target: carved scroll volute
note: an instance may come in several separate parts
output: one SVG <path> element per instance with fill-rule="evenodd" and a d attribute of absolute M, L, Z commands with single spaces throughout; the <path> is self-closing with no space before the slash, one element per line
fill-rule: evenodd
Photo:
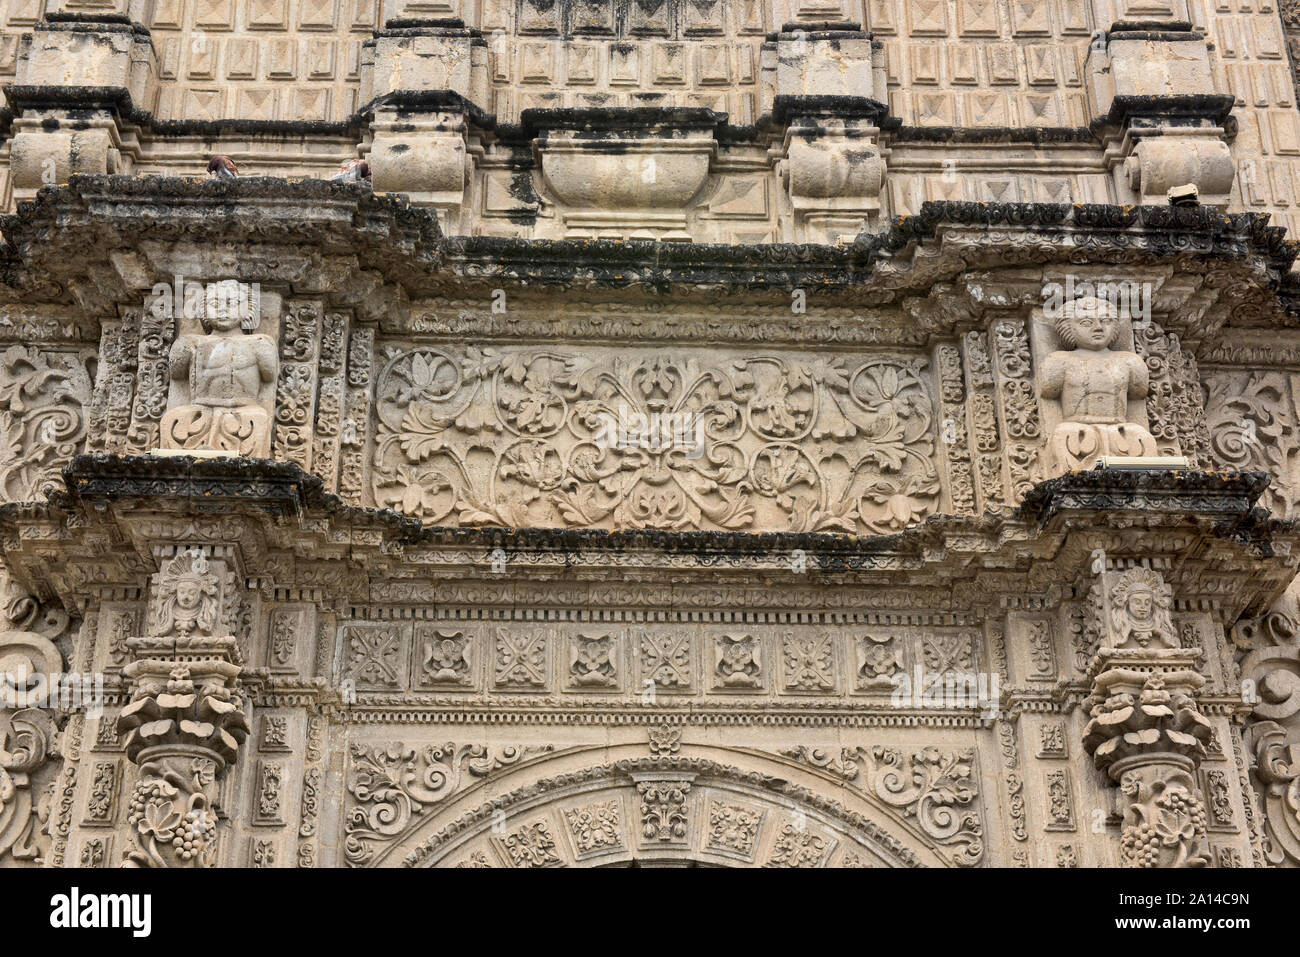
<path fill-rule="evenodd" d="M 1118 784 L 1126 802 L 1120 844 L 1125 867 L 1197 867 L 1209 863 L 1199 847 L 1206 830 L 1206 811 L 1193 776 L 1204 756 L 1212 725 L 1199 713 L 1195 696 L 1206 681 L 1195 669 L 1201 651 L 1182 648 L 1169 614 L 1173 596 L 1159 571 L 1139 567 L 1101 573 L 1089 596 L 1101 643 L 1089 671 L 1093 681 L 1092 694 L 1085 703 L 1091 716 L 1082 743 L 1096 765 Z"/>
<path fill-rule="evenodd" d="M 50 675 L 64 671 L 62 656 L 53 641 L 67 626 L 69 617 L 60 610 L 42 607 L 36 600 L 21 592 L 12 594 L 6 604 L 4 618 L 9 630 L 0 631 L 0 864 L 40 865 L 48 852 L 48 835 L 42 825 L 46 809 L 42 807 L 41 796 L 57 774 L 60 740 L 54 712 L 43 705 L 47 703 L 39 690 Z"/>
<path fill-rule="evenodd" d="M 206 549 L 190 548 L 173 555 L 152 580 L 149 625 L 151 635 L 131 638 L 126 642 L 134 658 L 122 671 L 133 683 L 131 701 L 118 716 L 118 731 L 125 736 L 126 757 L 140 765 L 140 776 L 130 798 L 129 821 L 135 829 L 135 846 L 128 852 L 124 867 L 212 866 L 216 863 L 217 819 L 212 803 L 212 789 L 218 779 L 236 759 L 249 730 L 246 700 L 237 680 L 242 668 L 239 644 L 232 632 L 240 598 L 229 559 L 210 556 Z"/>
<path fill-rule="evenodd" d="M 1253 760 L 1252 770 L 1261 798 L 1266 839 L 1264 849 L 1267 862 L 1275 866 L 1300 866 L 1300 605 L 1297 601 L 1297 587 L 1294 583 L 1285 595 L 1262 617 L 1239 622 L 1232 632 L 1233 643 L 1239 648 L 1238 661 L 1243 688 L 1253 699 L 1253 709 L 1245 730 L 1245 742 Z"/>

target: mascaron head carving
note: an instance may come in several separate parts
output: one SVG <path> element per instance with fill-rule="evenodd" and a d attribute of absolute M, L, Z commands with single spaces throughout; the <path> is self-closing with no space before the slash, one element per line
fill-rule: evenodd
<path fill-rule="evenodd" d="M 1172 601 L 1171 590 L 1158 572 L 1144 568 L 1136 568 L 1125 572 L 1111 590 L 1110 612 L 1112 621 L 1112 640 L 1116 648 L 1133 647 L 1180 647 L 1170 616 Z"/>
<path fill-rule="evenodd" d="M 199 549 L 189 549 L 177 555 L 167 563 L 155 580 L 155 595 L 153 633 L 158 636 L 178 635 L 185 636 L 195 634 L 213 636 L 216 629 L 219 609 L 219 595 L 218 582 L 205 555 Z"/>

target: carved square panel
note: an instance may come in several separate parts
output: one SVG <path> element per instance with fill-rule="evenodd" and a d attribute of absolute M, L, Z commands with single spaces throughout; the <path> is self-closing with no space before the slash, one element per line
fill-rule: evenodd
<path fill-rule="evenodd" d="M 732 81 L 729 59 L 730 47 L 725 44 L 706 44 L 694 45 L 697 82 L 702 85 L 730 85 Z"/>
<path fill-rule="evenodd" d="M 667 0 L 630 0 L 627 7 L 627 31 L 637 36 L 669 36 L 673 31 L 673 9 Z"/>
<path fill-rule="evenodd" d="M 529 629 L 511 625 L 494 626 L 492 671 L 494 687 L 500 689 L 537 691 L 548 688 L 550 671 L 549 632 L 541 629 Z"/>
<path fill-rule="evenodd" d="M 341 628 L 342 679 L 353 681 L 357 690 L 397 690 L 403 688 L 405 684 L 408 637 L 410 626 L 398 623 L 386 622 L 382 623 L 350 623 Z"/>
<path fill-rule="evenodd" d="M 756 631 L 736 626 L 721 633 L 707 632 L 706 637 L 712 647 L 711 687 L 714 691 L 729 692 L 751 692 L 764 690 L 767 685 L 768 666 L 766 662 L 762 639 Z"/>
<path fill-rule="evenodd" d="M 613 85 L 640 85 L 640 68 L 641 46 L 636 44 L 619 44 L 609 46 L 610 66 L 609 82 Z"/>
<path fill-rule="evenodd" d="M 782 632 L 780 638 L 782 673 L 782 689 L 788 693 L 811 694 L 832 694 L 838 690 L 838 670 L 835 652 L 835 639 L 833 633 L 809 629 Z"/>
<path fill-rule="evenodd" d="M 521 35 L 558 34 L 561 27 L 560 18 L 562 10 L 561 4 L 555 0 L 521 0 L 517 20 L 517 30 Z"/>
<path fill-rule="evenodd" d="M 905 0 L 911 35 L 916 36 L 946 36 L 948 32 L 948 0 Z"/>
<path fill-rule="evenodd" d="M 723 218 L 748 219 L 767 219 L 769 215 L 768 188 L 768 177 L 761 175 L 748 175 L 733 174 L 722 179 L 708 204 L 709 214 Z"/>
<path fill-rule="evenodd" d="M 654 43 L 652 82 L 656 84 L 668 84 L 677 85 L 686 83 L 686 45 L 678 43 Z"/>
<path fill-rule="evenodd" d="M 247 26 L 249 30 L 286 30 L 288 26 L 288 0 L 249 0 Z"/>
<path fill-rule="evenodd" d="M 568 636 L 568 657 L 565 679 L 568 690 L 613 693 L 622 690 L 624 675 L 624 640 L 620 632 L 594 626 L 581 628 Z"/>
<path fill-rule="evenodd" d="M 654 629 L 632 630 L 639 675 L 638 689 L 642 694 L 649 690 L 669 694 L 695 691 L 696 681 L 695 644 L 691 633 L 680 627 L 669 627 Z"/>
<path fill-rule="evenodd" d="M 308 31 L 319 30 L 323 31 L 335 29 L 338 21 L 338 11 L 341 0 L 299 0 L 298 9 L 297 25 L 300 30 Z"/>
<path fill-rule="evenodd" d="M 503 857 L 512 867 L 533 869 L 564 866 L 564 861 L 560 854 L 550 823 L 543 818 L 525 824 L 511 831 L 503 837 L 494 839 Z"/>
<path fill-rule="evenodd" d="M 194 0 L 194 15 L 193 26 L 208 30 L 232 30 L 234 25 L 234 5 L 233 0 Z"/>
<path fill-rule="evenodd" d="M 570 44 L 567 48 L 567 65 L 566 76 L 568 84 L 594 84 L 597 79 L 600 47 L 594 44 Z"/>
<path fill-rule="evenodd" d="M 458 690 L 472 690 L 477 687 L 477 637 L 476 630 L 455 622 L 424 622 L 414 626 L 412 687 L 419 689 Z"/>
<path fill-rule="evenodd" d="M 568 0 L 570 22 L 569 27 L 573 35 L 580 35 L 612 36 L 615 31 L 615 12 L 613 0 Z"/>
<path fill-rule="evenodd" d="M 761 835 L 764 818 L 766 813 L 763 809 L 739 802 L 714 798 L 708 801 L 705 824 L 706 830 L 705 849 L 723 856 L 749 862 L 753 860 Z"/>
<path fill-rule="evenodd" d="M 688 35 L 722 35 L 725 31 L 725 15 L 726 5 L 723 0 L 685 0 L 682 6 L 684 32 Z"/>
<path fill-rule="evenodd" d="M 853 656 L 852 663 L 853 671 L 852 686 L 855 691 L 860 693 L 891 694 L 899 685 L 900 676 L 907 674 L 909 668 L 906 651 L 906 636 L 874 630 L 866 633 L 854 635 L 851 642 Z"/>
<path fill-rule="evenodd" d="M 1048 0 L 1011 0 L 1010 6 L 1013 37 L 1047 35 L 1051 34 L 1050 4 Z"/>
<path fill-rule="evenodd" d="M 563 810 L 562 814 L 576 859 L 584 860 L 622 852 L 626 850 L 626 811 L 620 796 L 606 800 L 584 803 Z"/>
<path fill-rule="evenodd" d="M 780 825 L 767 853 L 764 866 L 771 868 L 793 868 L 806 869 L 824 867 L 838 843 L 838 839 L 825 830 L 815 826 L 804 816 L 799 816 Z"/>
<path fill-rule="evenodd" d="M 961 36 L 1000 36 L 1000 29 L 997 0 L 958 0 L 958 28 Z"/>

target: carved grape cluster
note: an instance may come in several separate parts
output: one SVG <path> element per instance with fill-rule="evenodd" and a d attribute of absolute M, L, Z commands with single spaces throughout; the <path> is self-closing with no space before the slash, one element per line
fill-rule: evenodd
<path fill-rule="evenodd" d="M 1123 857 L 1129 866 L 1151 868 L 1158 866 L 1162 841 L 1154 825 L 1147 822 L 1125 829 L 1121 840 Z"/>
<path fill-rule="evenodd" d="M 216 826 L 211 813 L 201 808 L 187 812 L 182 827 L 178 829 L 172 843 L 181 860 L 190 861 L 216 838 Z"/>

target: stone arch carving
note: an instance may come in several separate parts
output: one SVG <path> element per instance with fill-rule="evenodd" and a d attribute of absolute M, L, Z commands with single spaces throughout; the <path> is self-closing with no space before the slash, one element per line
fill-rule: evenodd
<path fill-rule="evenodd" d="M 360 792 L 380 803 L 351 810 L 346 843 L 348 863 L 370 866 L 443 867 L 544 867 L 624 865 L 628 864 L 793 867 L 898 867 L 972 865 L 982 858 L 982 832 L 977 811 L 949 806 L 920 811 L 934 820 L 937 834 L 952 835 L 941 829 L 960 819 L 967 828 L 961 840 L 947 845 L 924 831 L 916 816 L 916 805 L 890 807 L 859 788 L 846 786 L 843 764 L 815 766 L 796 757 L 803 749 L 792 749 L 785 755 L 693 747 L 688 752 L 645 756 L 644 745 L 525 754 L 524 749 L 507 749 L 497 756 L 479 747 L 472 758 L 485 780 L 450 796 L 425 818 L 406 817 L 404 828 L 382 844 L 374 840 L 385 823 L 397 825 L 411 807 L 406 796 L 365 785 Z M 453 759 L 416 778 L 450 787 L 460 763 Z M 895 764 L 878 770 L 885 789 L 909 775 Z M 511 765 L 503 775 L 490 773 L 502 758 Z M 436 751 L 446 759 L 450 745 Z"/>

